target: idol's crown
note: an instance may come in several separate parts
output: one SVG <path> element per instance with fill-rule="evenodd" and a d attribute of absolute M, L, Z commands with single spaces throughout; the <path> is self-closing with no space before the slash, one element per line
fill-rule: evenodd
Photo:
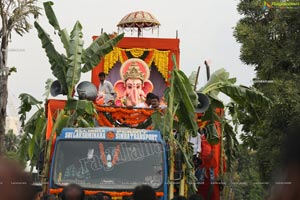
<path fill-rule="evenodd" d="M 140 80 L 144 81 L 145 76 L 143 72 L 139 69 L 139 67 L 135 61 L 134 60 L 131 64 L 131 65 L 128 70 L 124 75 L 124 80 L 126 80 L 130 78 L 135 79 L 142 79 Z"/>

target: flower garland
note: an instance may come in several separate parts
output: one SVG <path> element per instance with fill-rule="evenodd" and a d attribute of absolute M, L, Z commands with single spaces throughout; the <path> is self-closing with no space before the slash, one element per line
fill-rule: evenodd
<path fill-rule="evenodd" d="M 118 121 L 118 123 L 123 124 L 138 126 L 139 124 L 144 122 L 149 118 L 151 117 L 151 114 L 155 111 L 151 109 L 131 109 L 120 107 L 103 107 L 95 105 L 96 108 L 98 112 L 98 117 L 96 118 L 98 122 L 101 126 L 106 126 L 113 127 L 114 122 Z M 106 117 L 108 113 L 111 117 L 113 121 L 111 121 Z"/>
<path fill-rule="evenodd" d="M 108 194 L 109 195 L 113 197 L 117 197 L 130 196 L 134 193 L 130 192 L 123 192 L 107 191 L 103 191 L 99 190 L 95 191 L 91 190 L 84 190 L 85 195 L 94 195 L 101 192 L 102 193 Z M 63 190 L 63 188 L 60 188 L 56 189 L 50 189 L 50 194 L 54 194 L 56 195 L 62 192 Z M 159 197 L 165 196 L 164 195 L 164 193 L 162 192 L 156 192 L 156 196 Z"/>
<path fill-rule="evenodd" d="M 105 117 L 103 113 L 100 112 L 100 114 L 99 112 L 97 117 L 96 115 L 96 119 L 99 124 L 99 125 L 104 126 L 113 127 L 113 124 Z"/>
<path fill-rule="evenodd" d="M 170 51 L 162 51 L 155 49 L 151 48 L 147 49 L 143 48 L 139 48 L 123 49 L 118 47 L 114 47 L 112 51 L 104 57 L 104 72 L 107 73 L 113 68 L 116 63 L 116 62 L 120 61 L 122 65 L 127 59 L 128 61 L 128 55 L 127 57 L 126 52 L 130 52 L 131 56 L 135 58 L 140 58 L 143 54 L 145 51 L 149 51 L 148 55 L 147 56 L 144 60 L 150 68 L 153 62 L 154 62 L 158 70 L 161 74 L 167 83 L 168 79 L 168 75 L 169 55 Z"/>
<path fill-rule="evenodd" d="M 99 148 L 101 155 L 101 159 L 104 165 L 107 166 L 108 162 L 106 158 L 104 147 L 103 143 L 99 143 Z M 115 152 L 113 158 L 111 162 L 112 166 L 114 166 L 118 159 L 120 151 L 120 147 L 119 143 L 116 147 Z"/>

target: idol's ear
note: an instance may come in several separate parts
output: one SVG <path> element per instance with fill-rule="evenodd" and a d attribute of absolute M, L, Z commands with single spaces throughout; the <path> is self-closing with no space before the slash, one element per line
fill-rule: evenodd
<path fill-rule="evenodd" d="M 148 93 L 153 91 L 153 85 L 151 81 L 150 80 L 146 80 L 143 85 L 142 91 L 143 90 L 145 94 L 146 96 Z"/>
<path fill-rule="evenodd" d="M 117 81 L 114 85 L 114 89 L 117 95 L 117 99 L 119 97 L 123 97 L 125 94 L 126 89 L 125 84 L 125 82 L 121 80 Z"/>

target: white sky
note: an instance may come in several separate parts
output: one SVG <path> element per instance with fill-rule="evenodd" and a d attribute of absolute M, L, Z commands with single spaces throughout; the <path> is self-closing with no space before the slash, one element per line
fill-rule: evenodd
<path fill-rule="evenodd" d="M 85 49 L 92 41 L 92 35 L 100 35 L 101 27 L 107 34 L 117 30 L 117 23 L 128 13 L 140 10 L 146 11 L 151 13 L 160 21 L 159 38 L 175 38 L 177 29 L 180 42 L 180 65 L 182 70 L 189 76 L 193 70 L 195 72 L 200 64 L 202 66 L 199 81 L 199 87 L 205 84 L 206 80 L 206 74 L 204 64 L 204 60 L 210 60 L 211 72 L 223 67 L 229 72 L 231 77 L 237 77 L 237 83 L 248 86 L 252 85 L 252 79 L 254 76 L 254 70 L 249 66 L 243 65 L 239 59 L 240 52 L 240 44 L 238 44 L 233 36 L 233 28 L 241 17 L 237 12 L 236 7 L 239 0 L 191 0 L 187 1 L 179 0 L 113 0 L 109 1 L 93 0 L 60 0 L 54 2 L 53 8 L 60 24 L 61 28 L 66 28 L 70 32 L 77 19 L 82 23 L 85 45 Z M 18 72 L 9 77 L 10 108 L 8 108 L 8 112 L 12 112 L 11 107 L 19 107 L 19 102 L 18 97 L 20 93 L 28 93 L 40 100 L 44 99 L 43 94 L 45 90 L 45 81 L 49 78 L 55 79 L 50 70 L 50 66 L 44 50 L 41 46 L 41 42 L 37 35 L 37 32 L 34 27 L 30 32 L 22 37 L 14 34 L 12 37 L 12 41 L 9 45 L 9 50 L 8 61 L 9 67 L 13 66 L 17 67 Z M 61 53 L 64 53 L 58 36 L 54 34 L 54 30 L 49 24 L 43 11 L 43 16 L 40 17 L 39 22 L 44 29 L 48 32 Z M 82 80 L 90 80 L 90 75 L 89 73 L 82 76 Z M 131 32 L 126 32 L 125 36 L 131 36 Z M 154 31 L 153 37 L 157 37 L 157 33 Z M 43 1 L 38 1 L 41 7 Z M 150 35 L 146 33 L 144 35 Z"/>

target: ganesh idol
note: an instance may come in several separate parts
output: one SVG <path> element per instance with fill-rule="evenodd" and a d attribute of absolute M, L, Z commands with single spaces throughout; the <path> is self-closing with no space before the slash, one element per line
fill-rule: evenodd
<path fill-rule="evenodd" d="M 114 89 L 117 95 L 115 102 L 116 106 L 136 106 L 142 104 L 146 99 L 146 95 L 153 90 L 153 85 L 149 79 L 150 73 L 149 68 L 143 60 L 135 58 L 131 58 L 123 63 L 120 69 L 120 76 L 122 80 L 117 81 L 114 85 Z"/>

